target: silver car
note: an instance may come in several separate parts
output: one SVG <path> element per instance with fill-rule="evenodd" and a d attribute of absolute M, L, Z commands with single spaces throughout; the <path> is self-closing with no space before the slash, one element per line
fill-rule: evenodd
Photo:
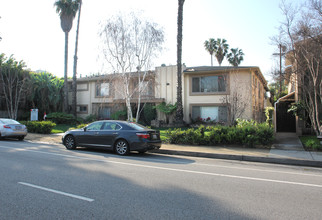
<path fill-rule="evenodd" d="M 24 125 L 12 119 L 4 118 L 0 118 L 0 139 L 8 137 L 11 138 L 18 138 L 18 140 L 23 140 L 24 138 L 27 134 L 27 127 Z"/>

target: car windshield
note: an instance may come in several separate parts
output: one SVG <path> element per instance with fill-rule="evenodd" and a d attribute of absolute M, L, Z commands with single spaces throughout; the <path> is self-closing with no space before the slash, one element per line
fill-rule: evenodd
<path fill-rule="evenodd" d="M 139 124 L 132 122 L 127 124 L 129 125 L 129 126 L 137 130 L 146 130 L 149 129 Z"/>
<path fill-rule="evenodd" d="M 0 121 L 4 124 L 18 124 L 20 123 L 12 119 L 1 119 Z"/>

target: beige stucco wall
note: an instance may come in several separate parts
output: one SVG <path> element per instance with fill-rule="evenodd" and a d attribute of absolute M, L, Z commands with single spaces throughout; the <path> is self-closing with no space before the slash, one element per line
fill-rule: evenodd
<path fill-rule="evenodd" d="M 212 105 L 226 105 L 229 101 L 225 101 L 227 97 L 228 100 L 232 100 L 234 92 L 236 92 L 238 96 L 238 101 L 242 103 L 246 103 L 244 112 L 241 117 L 247 119 L 252 119 L 252 114 L 251 101 L 252 103 L 251 94 L 251 82 L 250 84 L 251 76 L 250 71 L 244 70 L 237 70 L 239 71 L 223 72 L 213 72 L 209 73 L 185 74 L 184 77 L 184 85 L 187 91 L 184 95 L 185 104 L 184 105 L 184 119 L 186 122 L 190 122 L 191 105 L 198 105 L 196 104 L 205 105 L 207 104 Z M 216 75 L 223 74 L 227 75 L 229 84 L 228 82 L 227 92 L 223 94 L 209 94 L 191 95 L 191 77 L 195 76 L 208 75 Z"/>
<path fill-rule="evenodd" d="M 173 104 L 176 102 L 177 92 L 177 68 L 176 64 L 171 66 L 160 67 L 156 67 L 156 87 L 155 92 L 156 98 L 164 98 L 166 103 L 170 103 Z"/>
<path fill-rule="evenodd" d="M 170 66 L 166 66 L 156 67 L 155 71 L 156 75 L 155 86 L 155 94 L 156 98 L 163 98 L 167 104 L 175 104 L 177 101 L 177 67 L 176 65 L 172 65 Z M 158 111 L 157 114 L 159 120 L 165 120 L 165 115 L 162 113 Z M 173 120 L 173 117 L 175 113 L 170 118 L 170 124 Z M 185 102 L 183 97 L 183 107 Z M 183 95 L 184 93 L 184 85 L 183 87 Z M 184 65 L 183 67 L 183 71 L 185 69 Z M 184 80 L 182 77 L 182 81 L 184 82 Z"/>
<path fill-rule="evenodd" d="M 245 69 L 241 70 L 233 71 L 229 73 L 230 77 L 230 91 L 231 99 L 233 99 L 233 93 L 236 92 L 241 105 L 244 109 L 244 111 L 240 117 L 248 120 L 252 119 L 252 99 L 251 74 L 251 70 L 249 69 Z"/>
<path fill-rule="evenodd" d="M 254 119 L 254 110 L 263 109 L 264 107 L 265 82 L 260 72 L 259 68 L 238 68 L 234 70 L 228 70 L 201 72 L 184 72 L 182 76 L 183 86 L 182 96 L 183 100 L 184 120 L 188 123 L 190 122 L 191 106 L 194 105 L 227 105 L 224 100 L 228 96 L 231 101 L 235 92 L 240 100 L 245 103 L 244 111 L 241 117 L 245 119 Z M 77 105 L 86 105 L 88 109 L 88 114 L 79 114 L 79 116 L 84 117 L 93 113 L 93 104 L 100 104 L 98 103 L 110 104 L 114 103 L 112 97 L 116 98 L 121 98 L 120 94 L 115 94 L 114 88 L 120 88 L 120 82 L 114 82 L 110 89 L 111 96 L 103 98 L 96 97 L 96 84 L 99 80 L 100 82 L 108 80 L 102 76 L 91 79 L 79 79 L 78 84 Z M 154 90 L 156 99 L 164 99 L 166 103 L 174 104 L 177 100 L 177 68 L 176 64 L 171 66 L 155 67 L 155 86 Z M 212 75 L 216 74 L 227 74 L 228 83 L 227 92 L 219 94 L 191 94 L 191 76 Z M 162 113 L 158 112 L 158 118 L 163 121 L 165 117 Z M 260 82 L 260 86 L 256 83 L 254 79 L 258 79 L 256 82 Z M 183 65 L 183 71 L 187 68 Z"/>
<path fill-rule="evenodd" d="M 228 100 L 232 100 L 236 95 L 238 98 L 238 102 L 246 104 L 241 104 L 244 110 L 240 118 L 249 119 L 255 119 L 256 114 L 254 114 L 253 110 L 260 110 L 264 109 L 265 89 L 264 81 L 260 80 L 262 76 L 258 68 L 246 68 L 244 69 L 215 71 L 191 73 L 184 72 L 182 77 L 183 81 L 183 97 L 184 119 L 186 122 L 190 123 L 191 106 L 194 105 L 227 105 L 225 99 L 228 95 Z M 191 94 L 191 77 L 198 75 L 198 76 L 205 75 L 214 75 L 216 74 L 226 74 L 228 78 L 228 88 L 226 93 L 222 94 Z M 167 66 L 163 67 L 156 67 L 156 74 L 157 82 L 156 89 L 156 96 L 159 98 L 164 98 L 167 103 L 175 104 L 176 100 L 176 96 L 177 70 L 176 66 Z M 258 84 L 254 85 L 252 81 L 255 76 L 260 85 L 258 88 Z M 158 114 L 160 120 L 164 119 L 164 115 Z"/>

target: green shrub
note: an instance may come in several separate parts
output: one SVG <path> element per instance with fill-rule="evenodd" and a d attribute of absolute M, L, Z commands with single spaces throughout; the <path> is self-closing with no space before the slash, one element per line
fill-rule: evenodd
<path fill-rule="evenodd" d="M 151 121 L 157 118 L 157 115 L 155 107 L 152 104 L 148 103 L 146 104 L 145 104 L 143 109 L 144 117 L 145 120 L 144 120 L 146 124 L 150 126 L 151 125 Z"/>
<path fill-rule="evenodd" d="M 271 127 L 273 120 L 274 107 L 266 107 L 265 109 L 266 123 L 268 123 Z"/>
<path fill-rule="evenodd" d="M 47 120 L 48 120 L 52 121 L 57 124 L 76 124 L 76 119 L 72 114 L 68 114 L 60 112 L 55 112 L 47 115 Z"/>
<path fill-rule="evenodd" d="M 167 132 L 167 136 L 169 137 L 169 143 L 172 144 L 182 144 L 183 142 L 183 130 L 182 132 L 180 128 L 178 128 L 173 130 L 169 129 Z"/>
<path fill-rule="evenodd" d="M 88 115 L 85 119 L 84 122 L 89 123 L 93 122 L 98 120 L 96 115 L 90 114 L 92 115 Z"/>
<path fill-rule="evenodd" d="M 126 109 L 124 110 L 117 111 L 111 115 L 111 119 L 116 120 L 125 120 L 127 116 L 127 111 Z"/>
<path fill-rule="evenodd" d="M 238 144 L 245 145 L 250 147 L 254 147 L 254 145 L 267 145 L 273 142 L 273 128 L 266 123 L 258 124 L 253 121 L 247 122 L 249 121 L 242 120 L 237 123 L 236 127 L 221 126 L 221 125 L 204 128 L 203 124 L 196 129 L 191 128 L 184 131 L 180 129 L 168 130 L 167 134 L 170 143 L 175 144 L 182 144 L 205 145 L 232 144 Z"/>
<path fill-rule="evenodd" d="M 28 132 L 33 133 L 50 134 L 52 129 L 56 126 L 56 124 L 50 121 L 22 121 L 21 123 L 27 126 Z"/>
<path fill-rule="evenodd" d="M 79 124 L 75 127 L 72 127 L 67 130 L 69 130 L 80 129 L 85 127 L 89 124 Z"/>
<path fill-rule="evenodd" d="M 274 138 L 273 137 L 274 131 L 272 127 L 265 123 L 264 123 L 257 125 L 257 129 L 256 133 L 258 140 L 257 139 L 258 144 L 267 145 L 273 142 Z"/>

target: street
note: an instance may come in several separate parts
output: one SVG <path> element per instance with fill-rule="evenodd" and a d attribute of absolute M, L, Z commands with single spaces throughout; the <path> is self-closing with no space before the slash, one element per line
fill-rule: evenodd
<path fill-rule="evenodd" d="M 62 145 L 34 143 L 25 141 L 0 140 L 0 219 L 321 219 L 322 213 L 322 169 L 316 168 L 244 162 L 177 156 L 150 154 L 138 154 L 134 153 L 127 157 L 118 156 L 107 150 L 80 149 L 73 151 L 69 151 Z"/>

